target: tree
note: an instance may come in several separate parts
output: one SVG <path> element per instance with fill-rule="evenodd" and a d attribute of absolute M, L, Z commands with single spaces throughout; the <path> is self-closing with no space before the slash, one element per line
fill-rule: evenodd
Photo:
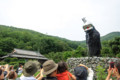
<path fill-rule="evenodd" d="M 112 54 L 112 52 L 111 52 L 109 47 L 103 47 L 101 51 L 101 55 L 105 57 L 111 56 L 109 55 Z"/>
<path fill-rule="evenodd" d="M 1 48 L 0 50 L 0 56 L 4 56 L 8 53 L 3 52 Z"/>
<path fill-rule="evenodd" d="M 16 46 L 16 44 L 13 39 L 8 37 L 9 38 L 4 38 L 0 40 L 0 50 L 1 48 L 3 52 L 11 52 Z"/>
<path fill-rule="evenodd" d="M 86 49 L 81 47 L 82 46 L 78 46 L 78 47 L 75 51 L 74 56 L 77 57 L 87 56 L 87 54 Z"/>
<path fill-rule="evenodd" d="M 118 37 L 114 38 L 114 39 L 109 41 L 108 43 L 111 49 L 113 54 L 116 55 L 120 52 L 120 37 Z"/>
<path fill-rule="evenodd" d="M 58 52 L 54 53 L 55 52 L 51 52 L 47 54 L 45 54 L 46 57 L 53 60 L 57 63 L 61 61 L 62 59 L 63 61 L 63 53 L 62 52 Z"/>

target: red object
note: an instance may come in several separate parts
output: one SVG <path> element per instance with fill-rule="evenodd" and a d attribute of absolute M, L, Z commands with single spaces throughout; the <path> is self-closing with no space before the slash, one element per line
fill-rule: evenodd
<path fill-rule="evenodd" d="M 55 75 L 57 76 L 57 80 L 69 80 L 68 74 L 71 78 L 72 76 L 72 74 L 70 72 L 66 71 L 62 73 Z"/>

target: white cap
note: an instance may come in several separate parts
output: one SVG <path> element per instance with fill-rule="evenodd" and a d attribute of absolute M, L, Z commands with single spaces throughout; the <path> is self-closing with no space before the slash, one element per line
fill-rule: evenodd
<path fill-rule="evenodd" d="M 84 24 L 84 25 L 93 24 L 88 20 L 85 18 L 87 17 L 83 17 L 82 20 Z"/>

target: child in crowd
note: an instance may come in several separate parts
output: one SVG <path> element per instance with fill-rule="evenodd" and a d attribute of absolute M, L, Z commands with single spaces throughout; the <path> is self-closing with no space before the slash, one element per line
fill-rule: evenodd
<path fill-rule="evenodd" d="M 73 75 L 68 71 L 68 67 L 66 63 L 64 62 L 59 62 L 58 64 L 58 68 L 57 71 L 58 69 L 57 79 L 60 80 L 76 80 L 76 77 Z"/>
<path fill-rule="evenodd" d="M 22 74 L 23 70 L 23 65 L 21 64 L 19 64 L 18 73 L 18 75 Z"/>

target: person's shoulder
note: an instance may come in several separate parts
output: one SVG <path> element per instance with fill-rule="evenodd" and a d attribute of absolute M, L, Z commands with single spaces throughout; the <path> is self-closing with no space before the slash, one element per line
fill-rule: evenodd
<path fill-rule="evenodd" d="M 73 74 L 68 71 L 66 71 L 67 75 L 73 76 L 71 75 Z"/>
<path fill-rule="evenodd" d="M 37 79 L 32 76 L 30 77 L 21 76 L 20 79 L 21 80 L 27 80 L 27 79 L 31 80 L 35 80 Z"/>

